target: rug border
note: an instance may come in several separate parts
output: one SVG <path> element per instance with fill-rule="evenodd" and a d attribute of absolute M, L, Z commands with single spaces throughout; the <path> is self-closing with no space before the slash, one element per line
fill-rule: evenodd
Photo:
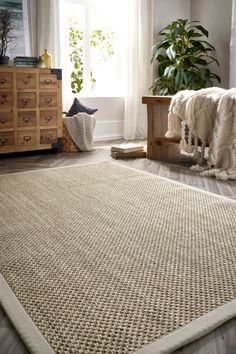
<path fill-rule="evenodd" d="M 213 196 L 214 197 L 225 200 L 226 201 L 231 201 L 234 203 L 236 203 L 236 199 L 231 198 L 229 197 L 223 196 L 219 194 L 213 192 L 207 191 L 203 189 L 186 184 L 182 182 L 176 181 L 172 179 L 170 179 L 166 177 L 157 175 L 147 171 L 137 169 L 129 166 L 123 165 L 119 163 L 113 162 L 108 162 L 108 163 L 121 166 L 128 169 L 134 170 L 153 177 L 153 176 L 169 182 L 192 190 L 197 191 L 204 194 Z M 209 178 L 211 177 L 206 177 Z"/>
<path fill-rule="evenodd" d="M 0 275 L 0 303 L 8 318 L 28 350 L 33 354 L 55 354 L 55 352 L 29 316 L 22 305 L 17 298 L 5 279 L 1 273 Z"/>
<path fill-rule="evenodd" d="M 223 196 L 217 193 L 212 192 L 193 186 L 186 184 L 182 182 L 176 181 L 150 172 L 124 165 L 121 163 L 114 161 L 109 161 L 105 160 L 103 161 L 86 163 L 74 165 L 66 166 L 59 166 L 39 169 L 33 170 L 24 171 L 8 173 L 0 175 L 0 179 L 5 177 L 4 176 L 18 175 L 38 172 L 61 169 L 72 168 L 77 168 L 83 166 L 95 165 L 104 164 L 110 164 L 116 166 L 120 166 L 124 168 L 136 171 L 153 177 L 157 177 L 158 178 L 183 187 L 188 188 L 195 191 L 221 199 L 222 199 L 229 202 L 236 203 L 236 199 L 231 198 L 226 196 Z M 224 181 L 220 181 L 221 184 Z M 208 177 L 206 178 L 210 178 L 212 177 Z"/>
<path fill-rule="evenodd" d="M 213 331 L 228 321 L 236 316 L 236 299 L 209 312 L 194 320 L 188 324 L 165 336 L 158 340 L 152 342 L 142 347 L 132 354 L 170 354 L 174 351 L 181 348 L 186 345 L 191 343 Z"/>

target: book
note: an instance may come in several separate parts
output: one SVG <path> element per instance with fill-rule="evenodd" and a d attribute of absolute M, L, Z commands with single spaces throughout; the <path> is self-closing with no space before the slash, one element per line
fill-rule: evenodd
<path fill-rule="evenodd" d="M 15 66 L 23 66 L 32 67 L 36 67 L 38 62 L 38 58 L 36 57 L 16 57 L 15 56 L 14 61 Z"/>
<path fill-rule="evenodd" d="M 112 150 L 111 155 L 114 159 L 119 159 L 136 158 L 145 158 L 146 156 L 146 152 L 144 151 L 137 151 L 125 153 L 113 151 Z"/>
<path fill-rule="evenodd" d="M 126 154 L 132 152 L 140 152 L 144 151 L 144 147 L 143 145 L 131 144 L 123 144 L 116 146 L 112 146 L 111 148 L 111 152 L 120 152 Z"/>
<path fill-rule="evenodd" d="M 37 63 L 21 63 L 15 62 L 15 66 L 28 67 L 37 67 Z"/>
<path fill-rule="evenodd" d="M 36 61 L 39 59 L 36 57 L 32 57 L 20 56 L 16 56 L 14 59 L 14 61 Z"/>

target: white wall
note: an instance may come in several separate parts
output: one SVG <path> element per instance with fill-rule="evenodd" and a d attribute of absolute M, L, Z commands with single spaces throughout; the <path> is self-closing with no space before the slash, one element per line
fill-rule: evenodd
<path fill-rule="evenodd" d="M 153 0 L 153 26 L 154 44 L 157 40 L 157 33 L 169 23 L 179 18 L 195 20 L 199 20 L 204 27 L 209 31 L 209 42 L 216 48 L 216 56 L 220 63 L 219 69 L 215 64 L 212 68 L 222 79 L 221 86 L 227 88 L 229 84 L 229 59 L 231 28 L 231 22 L 232 0 L 157 0 Z"/>
<path fill-rule="evenodd" d="M 191 13 L 191 0 L 153 0 L 153 45 L 159 40 L 158 33 L 171 22 L 181 18 L 182 19 L 190 19 Z M 154 63 L 153 68 L 153 77 L 156 78 L 157 74 L 157 63 Z"/>
<path fill-rule="evenodd" d="M 229 60 L 230 46 L 231 26 L 231 22 L 232 0 L 196 0 L 192 0 L 191 5 L 191 20 L 199 20 L 204 27 L 209 31 L 209 42 L 215 47 L 216 51 L 215 55 L 219 61 L 220 65 L 218 69 L 217 65 L 211 68 L 220 76 L 222 81 L 221 86 L 228 89 L 229 81 Z"/>
<path fill-rule="evenodd" d="M 180 18 L 185 19 L 189 19 L 191 15 L 191 0 L 153 0 L 153 26 L 154 44 L 157 40 L 157 33 L 163 28 L 171 22 L 175 20 Z"/>
<path fill-rule="evenodd" d="M 123 138 L 124 134 L 124 98 L 122 97 L 79 97 L 79 100 L 85 105 L 92 108 L 96 108 L 99 110 L 95 113 L 96 123 L 95 134 L 94 139 L 95 141 L 104 140 Z"/>

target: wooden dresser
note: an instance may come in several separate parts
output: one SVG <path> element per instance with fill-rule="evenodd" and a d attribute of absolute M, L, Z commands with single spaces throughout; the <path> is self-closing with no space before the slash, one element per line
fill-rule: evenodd
<path fill-rule="evenodd" d="M 55 148 L 60 148 L 62 137 L 62 90 L 61 69 L 28 68 L 4 66 L 0 68 L 0 153 L 4 153 Z"/>

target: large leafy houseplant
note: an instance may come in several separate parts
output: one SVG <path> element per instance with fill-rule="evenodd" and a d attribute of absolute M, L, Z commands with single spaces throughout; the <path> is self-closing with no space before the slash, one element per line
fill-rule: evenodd
<path fill-rule="evenodd" d="M 160 40 L 154 45 L 153 50 L 152 62 L 157 62 L 157 78 L 154 80 L 152 88 L 154 95 L 172 95 L 181 90 L 186 89 L 193 89 L 195 90 L 203 88 L 214 86 L 214 79 L 220 83 L 220 77 L 211 71 L 209 67 L 210 63 L 215 63 L 219 65 L 218 61 L 214 56 L 215 49 L 206 39 L 208 36 L 208 31 L 196 21 L 189 22 L 188 20 L 179 19 L 171 23 L 160 32 Z"/>

